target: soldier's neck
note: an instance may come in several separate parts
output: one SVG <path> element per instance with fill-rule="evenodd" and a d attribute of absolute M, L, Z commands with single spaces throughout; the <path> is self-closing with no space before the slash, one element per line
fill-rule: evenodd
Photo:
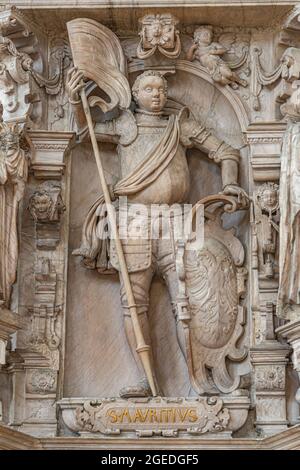
<path fill-rule="evenodd" d="M 155 112 L 148 111 L 143 109 L 138 108 L 136 109 L 137 117 L 138 119 L 142 119 L 143 121 L 152 122 L 156 121 L 161 120 L 163 115 L 163 111 Z"/>

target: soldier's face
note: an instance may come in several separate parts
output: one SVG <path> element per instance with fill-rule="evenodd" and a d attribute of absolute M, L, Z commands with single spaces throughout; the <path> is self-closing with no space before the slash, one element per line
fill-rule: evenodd
<path fill-rule="evenodd" d="M 140 83 L 139 88 L 137 99 L 140 108 L 150 112 L 158 112 L 162 110 L 166 104 L 167 98 L 165 91 L 164 83 L 162 78 L 154 76 L 150 76 L 142 78 Z"/>

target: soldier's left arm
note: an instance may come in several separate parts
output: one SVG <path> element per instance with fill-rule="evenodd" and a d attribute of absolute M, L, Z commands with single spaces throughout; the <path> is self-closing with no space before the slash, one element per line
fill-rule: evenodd
<path fill-rule="evenodd" d="M 197 148 L 207 154 L 209 158 L 219 165 L 221 166 L 222 183 L 222 187 L 224 194 L 237 196 L 239 201 L 242 206 L 246 206 L 248 199 L 247 193 L 239 186 L 238 177 L 240 155 L 239 151 L 215 136 L 212 132 L 205 128 L 201 123 L 196 120 L 187 112 L 184 112 L 180 118 L 180 126 L 181 142 L 185 147 L 192 148 L 192 147 Z"/>

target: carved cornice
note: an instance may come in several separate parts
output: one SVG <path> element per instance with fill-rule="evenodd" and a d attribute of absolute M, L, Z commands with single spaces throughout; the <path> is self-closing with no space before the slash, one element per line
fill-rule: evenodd
<path fill-rule="evenodd" d="M 27 135 L 32 151 L 31 168 L 36 178 L 41 179 L 60 179 L 64 171 L 65 163 L 64 164 L 65 155 L 74 142 L 75 138 L 75 134 L 70 132 L 58 132 L 36 131 L 30 131 Z"/>
<path fill-rule="evenodd" d="M 262 122 L 260 123 L 254 123 L 249 126 L 245 134 L 247 142 L 250 146 L 251 158 L 251 163 L 253 171 L 253 177 L 255 181 L 275 181 L 279 180 L 280 172 L 280 160 L 282 139 L 286 128 L 286 123 L 278 122 Z"/>

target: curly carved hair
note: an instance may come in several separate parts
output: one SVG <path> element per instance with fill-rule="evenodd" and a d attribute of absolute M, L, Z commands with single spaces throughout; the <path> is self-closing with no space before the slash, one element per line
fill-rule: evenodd
<path fill-rule="evenodd" d="M 161 78 L 163 80 L 164 86 L 164 92 L 167 97 L 167 92 L 168 88 L 167 81 L 161 72 L 150 70 L 143 73 L 137 77 L 132 87 L 132 94 L 135 102 L 137 102 L 137 98 L 139 90 L 141 80 L 146 77 L 152 76 Z"/>

